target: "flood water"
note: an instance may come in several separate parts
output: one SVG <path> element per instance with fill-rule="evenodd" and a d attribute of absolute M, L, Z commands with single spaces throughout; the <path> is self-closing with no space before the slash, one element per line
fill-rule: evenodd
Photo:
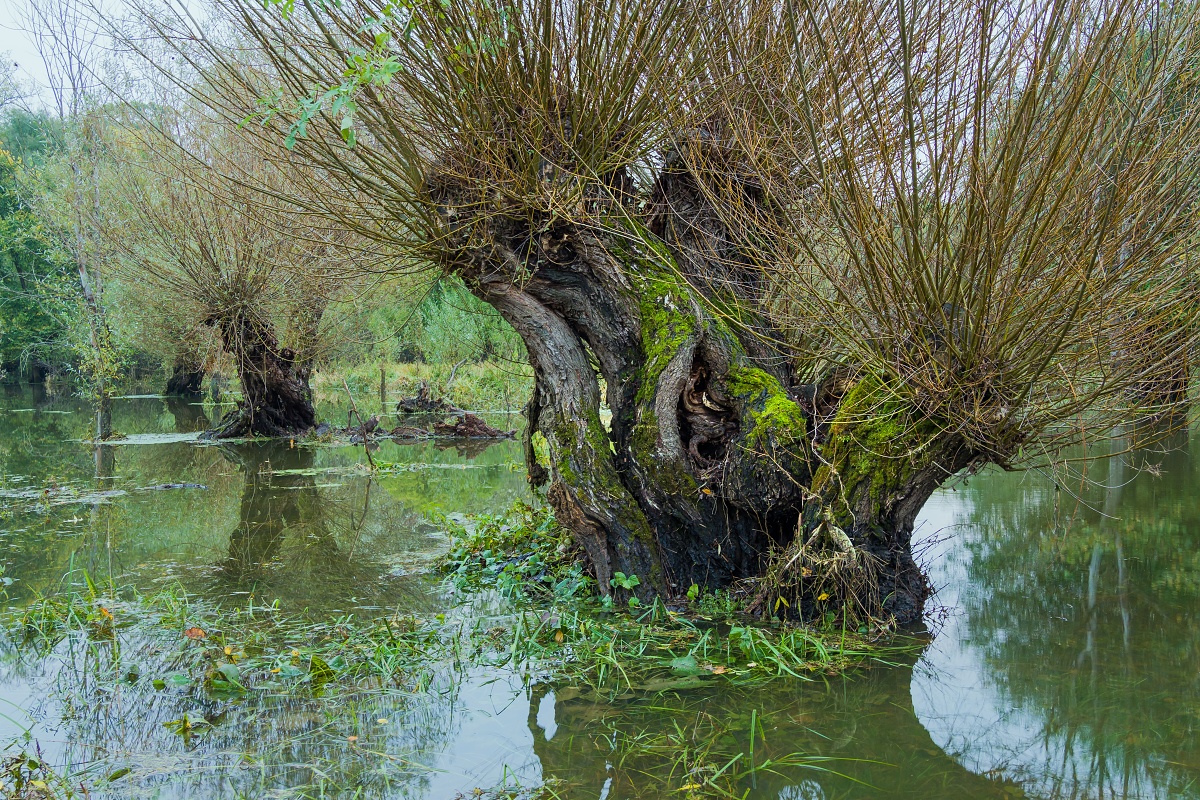
<path fill-rule="evenodd" d="M 154 689 L 146 680 L 90 689 L 49 659 L 30 658 L 7 641 L 0 649 L 0 747 L 39 744 L 48 761 L 80 770 L 95 763 L 132 772 L 92 796 L 203 797 L 362 796 L 447 799 L 481 788 L 550 785 L 560 798 L 686 797 L 663 788 L 688 751 L 719 741 L 719 753 L 746 753 L 756 719 L 755 760 L 803 753 L 809 764 L 758 774 L 741 788 L 749 798 L 1200 798 L 1200 470 L 1186 435 L 1157 448 L 1083 466 L 1069 475 L 987 473 L 932 498 L 918 529 L 938 592 L 933 643 L 903 664 L 740 691 L 717 678 L 696 690 L 622 694 L 616 700 L 498 668 L 460 664 L 419 692 L 367 691 L 332 702 L 259 693 L 222 700 Z M 388 444 L 373 453 L 374 459 L 405 467 L 372 478 L 361 467 L 363 448 L 278 443 L 211 446 L 191 441 L 219 409 L 148 397 L 118 400 L 113 425 L 130 438 L 99 449 L 84 443 L 92 417 L 80 401 L 0 385 L 0 550 L 10 607 L 59 590 L 69 574 L 150 591 L 169 583 L 215 603 L 278 607 L 278 612 L 324 617 L 389 613 L 465 613 L 428 568 L 445 546 L 437 514 L 498 512 L 528 497 L 518 442 L 504 441 L 482 449 Z M 198 707 L 213 724 L 207 735 L 187 742 L 163 725 Z"/>

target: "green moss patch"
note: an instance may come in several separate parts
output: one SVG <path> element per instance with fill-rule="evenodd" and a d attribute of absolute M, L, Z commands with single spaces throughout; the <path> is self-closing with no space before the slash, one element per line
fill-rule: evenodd
<path fill-rule="evenodd" d="M 730 391 L 746 400 L 748 409 L 747 421 L 749 428 L 746 440 L 749 447 L 765 447 L 773 441 L 781 444 L 785 444 L 803 440 L 807 432 L 807 418 L 802 408 L 791 398 L 778 380 L 761 369 L 749 367 L 737 367 L 730 369 L 726 384 Z"/>

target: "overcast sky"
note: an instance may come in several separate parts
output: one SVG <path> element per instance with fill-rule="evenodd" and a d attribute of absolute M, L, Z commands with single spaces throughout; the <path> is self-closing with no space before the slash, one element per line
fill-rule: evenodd
<path fill-rule="evenodd" d="M 29 35 L 22 30 L 21 18 L 23 14 L 24 0 L 0 0 L 0 53 L 4 53 L 20 66 L 19 73 L 22 79 L 33 81 L 44 93 L 47 88 L 46 77 L 41 60 Z"/>
<path fill-rule="evenodd" d="M 44 105 L 48 107 L 53 105 L 53 98 L 41 57 L 38 52 L 32 36 L 24 30 L 24 20 L 27 0 L 0 0 L 0 54 L 19 65 L 18 77 L 27 84 L 31 84 L 37 91 L 37 96 L 29 100 L 30 105 Z M 125 0 L 102 0 L 100 6 L 111 11 L 121 8 Z M 190 0 L 182 0 L 182 6 L 189 7 L 201 4 Z M 89 8 L 95 4 L 88 3 Z"/>

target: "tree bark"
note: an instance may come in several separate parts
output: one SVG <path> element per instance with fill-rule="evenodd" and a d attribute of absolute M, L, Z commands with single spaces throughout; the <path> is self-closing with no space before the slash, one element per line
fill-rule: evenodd
<path fill-rule="evenodd" d="M 203 438 L 222 439 L 254 436 L 287 437 L 304 433 L 315 425 L 315 413 L 306 368 L 295 363 L 296 355 L 291 349 L 280 347 L 270 324 L 248 313 L 242 313 L 216 320 L 224 347 L 235 358 L 244 397 L 236 408 L 227 414 L 215 428 L 205 433 Z"/>
<path fill-rule="evenodd" d="M 205 375 L 203 368 L 190 363 L 184 358 L 180 357 L 175 360 L 171 375 L 168 379 L 164 391 L 165 396 L 182 397 L 199 396 L 202 392 L 203 382 Z"/>
<path fill-rule="evenodd" d="M 722 589 L 747 580 L 775 600 L 790 592 L 787 606 L 807 616 L 822 610 L 821 602 L 850 601 L 871 613 L 889 612 L 903 623 L 920 619 L 928 587 L 910 552 L 914 517 L 934 489 L 975 458 L 970 449 L 931 420 L 905 419 L 895 448 L 870 449 L 889 429 L 845 410 L 877 391 L 870 375 L 849 381 L 838 371 L 832 388 L 795 385 L 792 366 L 769 342 L 770 322 L 758 313 L 758 285 L 747 281 L 754 254 L 742 237 L 722 229 L 690 172 L 664 173 L 654 195 L 661 210 L 647 218 L 657 235 L 617 200 L 597 198 L 599 224 L 577 225 L 544 218 L 499 217 L 485 210 L 488 202 L 451 183 L 430 182 L 459 246 L 448 268 L 458 272 L 472 292 L 495 308 L 524 340 L 535 375 L 535 392 L 527 408 L 526 457 L 532 484 L 549 483 L 548 498 L 560 523 L 572 530 L 587 554 L 602 592 L 624 594 L 610 582 L 616 572 L 639 577 L 633 592 L 642 598 L 680 598 L 693 584 Z M 825 597 L 778 566 L 798 543 L 829 539 L 837 528 L 870 579 L 849 585 L 843 594 Z M 548 442 L 549 464 L 539 464 L 532 438 L 539 434 Z M 600 377 L 606 386 L 611 423 L 601 422 Z"/>

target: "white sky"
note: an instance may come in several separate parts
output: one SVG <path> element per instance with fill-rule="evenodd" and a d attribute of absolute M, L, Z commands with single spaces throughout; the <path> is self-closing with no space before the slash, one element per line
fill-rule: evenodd
<path fill-rule="evenodd" d="M 30 36 L 21 29 L 24 6 L 23 0 L 0 0 L 0 53 L 20 65 L 18 73 L 23 80 L 32 82 L 43 95 L 48 93 L 47 81 L 41 59 Z"/>

